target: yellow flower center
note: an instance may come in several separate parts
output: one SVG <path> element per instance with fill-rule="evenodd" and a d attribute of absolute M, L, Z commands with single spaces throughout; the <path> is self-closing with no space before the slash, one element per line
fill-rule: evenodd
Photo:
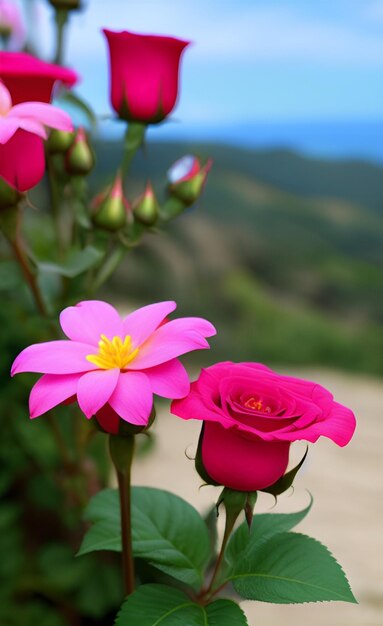
<path fill-rule="evenodd" d="M 254 397 L 250 397 L 243 405 L 247 408 L 266 413 L 271 413 L 271 408 L 268 406 L 264 407 L 263 401 L 259 399 L 255 399 Z"/>
<path fill-rule="evenodd" d="M 133 350 L 132 347 L 131 337 L 129 335 L 125 336 L 124 342 L 119 336 L 114 336 L 112 340 L 109 340 L 105 335 L 101 334 L 101 338 L 98 344 L 99 348 L 98 354 L 91 354 L 86 356 L 86 359 L 101 369 L 107 370 L 116 368 L 123 369 L 135 358 L 138 352 L 138 348 Z"/>

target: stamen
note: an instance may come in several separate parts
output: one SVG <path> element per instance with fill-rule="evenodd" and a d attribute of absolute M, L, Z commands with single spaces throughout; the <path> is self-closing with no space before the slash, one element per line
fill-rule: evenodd
<path fill-rule="evenodd" d="M 135 358 L 138 352 L 138 348 L 132 350 L 132 345 L 131 336 L 126 335 L 123 342 L 120 336 L 114 336 L 111 341 L 103 334 L 101 334 L 98 344 L 99 350 L 98 354 L 91 354 L 86 356 L 86 359 L 101 369 L 107 370 L 116 368 L 123 369 Z"/>

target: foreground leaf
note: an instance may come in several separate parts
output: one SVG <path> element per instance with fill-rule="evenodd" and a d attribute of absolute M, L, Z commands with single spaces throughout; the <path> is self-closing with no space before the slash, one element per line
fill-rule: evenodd
<path fill-rule="evenodd" d="M 169 492 L 147 487 L 132 487 L 132 518 L 134 555 L 145 560 L 162 571 L 193 587 L 198 587 L 202 584 L 204 570 L 209 560 L 210 550 L 209 534 L 204 521 L 193 507 L 181 498 Z M 108 550 L 121 551 L 119 500 L 117 491 L 109 489 L 96 495 L 91 501 L 85 517 L 95 523 L 84 537 L 79 554 L 84 554 L 96 550 Z"/>
<path fill-rule="evenodd" d="M 218 600 L 205 607 L 196 604 L 184 593 L 177 589 L 163 585 L 150 584 L 142 586 L 126 600 L 115 622 L 115 626 L 223 626 L 248 626 L 245 615 L 237 604 L 229 600 Z"/>
<path fill-rule="evenodd" d="M 342 568 L 330 553 L 327 548 L 313 538 L 297 533 L 279 533 L 261 545 L 257 553 L 251 553 L 248 558 L 238 562 L 230 578 L 236 591 L 244 598 L 282 604 L 324 601 L 337 601 L 356 602 Z"/>
<path fill-rule="evenodd" d="M 257 552 L 262 544 L 276 534 L 290 530 L 303 520 L 309 512 L 312 506 L 313 500 L 310 495 L 310 504 L 304 509 L 297 512 L 285 514 L 278 513 L 268 514 L 256 514 L 253 518 L 252 525 L 250 531 L 245 521 L 233 534 L 228 545 L 225 556 L 229 566 L 234 566 L 238 561 L 247 559 Z"/>

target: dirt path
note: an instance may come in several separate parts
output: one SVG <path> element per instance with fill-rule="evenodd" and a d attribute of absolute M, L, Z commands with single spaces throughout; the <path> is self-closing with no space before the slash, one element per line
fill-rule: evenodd
<path fill-rule="evenodd" d="M 358 420 L 357 432 L 349 446 L 341 449 L 324 438 L 310 448 L 308 460 L 296 483 L 294 495 L 281 497 L 275 511 L 300 510 L 308 501 L 307 488 L 314 495 L 314 507 L 307 518 L 298 529 L 324 542 L 344 567 L 360 606 L 343 603 L 328 603 L 280 606 L 245 601 L 242 605 L 248 616 L 250 626 L 293 626 L 306 623 L 310 626 L 383 626 L 383 381 L 348 376 L 337 373 L 312 371 L 299 372 L 293 371 L 296 375 L 320 382 L 332 391 L 337 400 L 353 408 Z M 150 485 L 169 489 L 193 503 L 199 510 L 204 511 L 216 500 L 219 490 L 212 487 L 199 488 L 201 482 L 194 469 L 194 464 L 185 457 L 185 449 L 192 457 L 198 438 L 200 423 L 192 421 L 187 422 L 165 413 L 157 420 L 157 444 L 154 454 L 140 460 L 136 465 L 133 477 L 135 484 Z M 268 511 L 272 503 L 267 496 L 260 498 L 258 511 Z M 301 444 L 296 444 L 293 459 L 298 458 L 302 451 Z"/>

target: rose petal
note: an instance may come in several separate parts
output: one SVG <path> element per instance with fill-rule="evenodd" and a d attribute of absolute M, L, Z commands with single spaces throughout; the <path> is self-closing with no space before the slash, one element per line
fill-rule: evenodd
<path fill-rule="evenodd" d="M 140 425 L 147 425 L 152 408 L 153 402 L 152 392 L 149 380 L 144 373 L 136 372 L 123 372 L 120 376 L 115 390 L 109 400 L 109 404 L 120 417 L 131 424 Z"/>
<path fill-rule="evenodd" d="M 160 396 L 173 399 L 174 398 L 183 398 L 189 392 L 190 386 L 189 378 L 187 372 L 182 364 L 176 359 L 175 359 L 163 364 L 145 370 L 145 374 L 148 378 L 151 386 L 152 392 Z"/>
<path fill-rule="evenodd" d="M 81 374 L 53 375 L 47 374 L 42 376 L 32 388 L 29 399 L 29 405 L 30 417 L 34 418 L 39 416 L 65 401 L 76 393 L 78 380 Z"/>
<path fill-rule="evenodd" d="M 15 360 L 12 366 L 11 375 L 23 372 L 33 372 L 49 374 L 71 374 L 93 370 L 98 367 L 86 360 L 86 356 L 92 353 L 94 347 L 87 344 L 62 340 L 54 341 L 31 345 L 22 351 Z"/>
<path fill-rule="evenodd" d="M 115 308 L 106 302 L 94 300 L 95 301 L 84 301 L 63 310 L 60 316 L 60 323 L 64 333 L 74 341 L 88 342 L 94 346 L 98 344 L 101 334 L 106 335 L 110 340 L 115 336 L 124 337 L 122 320 Z"/>
<path fill-rule="evenodd" d="M 117 367 L 109 370 L 99 370 L 86 373 L 78 380 L 77 394 L 77 398 L 80 408 L 88 419 L 97 413 L 109 400 L 117 385 L 120 374 L 120 371 Z"/>
<path fill-rule="evenodd" d="M 134 346 L 139 346 L 154 332 L 165 318 L 176 309 L 177 304 L 173 301 L 165 301 L 163 302 L 155 303 L 138 309 L 128 315 L 123 322 L 124 335 L 128 335 L 131 336 Z"/>

